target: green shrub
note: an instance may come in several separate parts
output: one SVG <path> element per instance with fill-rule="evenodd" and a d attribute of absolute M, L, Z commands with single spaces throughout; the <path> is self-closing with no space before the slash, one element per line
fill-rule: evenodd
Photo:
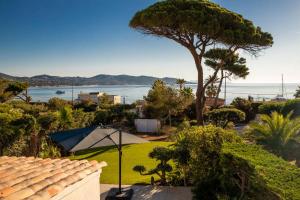
<path fill-rule="evenodd" d="M 108 109 L 98 109 L 100 110 L 96 111 L 94 120 L 93 124 L 97 125 L 101 124 L 106 125 L 111 124 L 113 121 L 113 117 L 111 111 Z"/>
<path fill-rule="evenodd" d="M 230 122 L 235 123 L 233 124 L 239 123 L 245 120 L 245 113 L 235 108 L 222 108 L 218 109 L 215 109 L 206 113 L 205 114 L 206 121 L 220 127 L 225 128 Z"/>
<path fill-rule="evenodd" d="M 272 112 L 276 112 L 281 113 L 286 116 L 287 115 L 291 112 L 292 112 L 292 118 L 299 117 L 300 115 L 300 99 L 293 99 L 285 102 L 268 102 L 263 104 L 259 106 L 259 113 L 262 114 L 266 114 L 270 115 Z"/>
<path fill-rule="evenodd" d="M 265 103 L 264 103 L 258 107 L 258 110 L 259 114 L 266 114 L 270 115 L 272 112 L 276 112 L 281 113 L 282 109 L 284 105 L 284 102 L 267 102 Z"/>
<path fill-rule="evenodd" d="M 255 117 L 257 113 L 257 109 L 255 109 L 256 104 L 248 100 L 243 98 L 238 97 L 234 99 L 231 104 L 235 108 L 240 110 L 244 112 L 245 114 L 245 120 L 243 121 L 248 122 L 252 120 L 256 118 Z"/>
<path fill-rule="evenodd" d="M 81 101 L 81 102 L 74 105 L 74 108 L 77 109 L 83 109 L 84 112 L 93 112 L 97 110 L 98 105 L 92 101 L 91 100 L 87 100 L 85 101 Z"/>
<path fill-rule="evenodd" d="M 223 153 L 222 149 L 224 143 L 240 143 L 241 139 L 237 136 L 235 132 L 216 127 L 212 125 L 201 127 L 191 127 L 180 132 L 177 137 L 174 146 L 174 162 L 175 162 L 179 172 L 184 173 L 183 177 L 193 181 L 193 193 L 195 199 L 218 199 L 222 198 L 229 199 L 255 199 L 254 196 L 258 194 L 260 195 L 264 195 L 264 190 L 258 178 L 254 167 L 246 160 L 235 156 L 230 153 Z M 177 177 L 182 178 L 181 176 L 177 175 Z M 185 182 L 189 182 L 187 179 Z"/>
<path fill-rule="evenodd" d="M 260 106 L 264 103 L 262 102 L 251 102 L 251 105 L 253 113 L 255 113 L 255 115 L 259 113 L 259 106 Z M 254 115 L 254 117 L 253 120 L 255 117 Z"/>
<path fill-rule="evenodd" d="M 59 110 L 66 106 L 69 106 L 70 104 L 70 102 L 66 100 L 60 98 L 54 97 L 50 99 L 49 98 L 48 105 L 51 110 Z"/>
<path fill-rule="evenodd" d="M 249 138 L 249 139 L 253 138 L 257 143 L 263 145 L 265 148 L 273 153 L 286 159 L 290 159 L 297 160 L 297 154 L 293 154 L 294 158 L 291 158 L 292 154 L 286 153 L 294 150 L 296 152 L 298 148 L 299 144 L 296 139 L 299 137 L 300 127 L 300 119 L 298 118 L 294 119 L 290 119 L 291 113 L 286 116 L 273 111 L 271 115 L 260 115 L 260 121 L 254 121 L 250 123 L 248 129 L 246 130 L 246 134 Z"/>
<path fill-rule="evenodd" d="M 261 189 L 266 188 L 272 191 L 274 197 L 268 196 L 264 197 L 261 193 L 257 193 L 257 198 L 252 199 L 278 199 L 293 200 L 300 199 L 300 192 L 299 188 L 300 182 L 300 169 L 295 166 L 272 154 L 267 151 L 263 150 L 260 146 L 251 144 L 245 144 L 241 143 L 237 144 L 231 143 L 224 143 L 223 148 L 223 153 L 229 153 L 237 157 L 247 160 L 251 165 L 255 166 L 257 177 L 265 185 L 261 185 Z"/>
<path fill-rule="evenodd" d="M 60 150 L 49 141 L 47 141 L 44 137 L 41 141 L 41 145 L 39 154 L 38 156 L 42 158 L 57 158 L 61 157 L 61 155 Z"/>
<path fill-rule="evenodd" d="M 284 104 L 282 109 L 281 112 L 283 115 L 287 115 L 288 113 L 292 112 L 292 118 L 299 117 L 300 115 L 300 99 L 292 99 L 294 100 L 289 100 Z"/>

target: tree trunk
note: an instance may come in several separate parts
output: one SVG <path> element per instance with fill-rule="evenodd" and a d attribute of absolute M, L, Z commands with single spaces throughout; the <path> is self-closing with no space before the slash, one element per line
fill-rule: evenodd
<path fill-rule="evenodd" d="M 172 125 L 171 114 L 170 109 L 168 114 L 169 124 L 170 128 Z"/>
<path fill-rule="evenodd" d="M 3 156 L 3 146 L 4 145 L 0 144 L 0 156 Z"/>
<path fill-rule="evenodd" d="M 30 147 L 31 151 L 30 154 L 35 157 L 37 157 L 38 149 L 38 142 L 39 144 L 38 139 L 39 141 L 38 135 L 32 134 L 30 137 Z"/>
<path fill-rule="evenodd" d="M 223 70 L 221 70 L 221 76 L 217 92 L 217 94 L 214 101 L 214 105 L 215 109 L 218 105 L 217 102 L 218 104 L 219 95 L 221 91 L 222 83 L 223 83 L 224 75 Z"/>
<path fill-rule="evenodd" d="M 186 187 L 187 186 L 186 173 L 186 168 L 184 165 L 183 170 L 183 176 L 184 186 Z"/>
<path fill-rule="evenodd" d="M 197 121 L 197 125 L 202 126 L 204 125 L 204 119 L 203 114 L 205 103 L 205 93 L 204 82 L 203 73 L 202 62 L 202 58 L 205 52 L 205 50 L 204 46 L 199 56 L 194 48 L 189 48 L 190 51 L 194 59 L 195 64 L 197 69 L 198 76 L 196 96 L 196 111 Z"/>
<path fill-rule="evenodd" d="M 201 67 L 201 70 L 198 70 L 198 82 L 196 96 L 196 105 L 197 121 L 197 125 L 202 126 L 204 125 L 204 120 L 203 113 L 205 105 L 205 100 L 204 91 L 205 89 L 203 85 L 203 72 Z"/>

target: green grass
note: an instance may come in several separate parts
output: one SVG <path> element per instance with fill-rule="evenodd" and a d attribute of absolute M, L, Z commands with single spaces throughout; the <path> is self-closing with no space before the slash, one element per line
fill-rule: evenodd
<path fill-rule="evenodd" d="M 224 152 L 231 153 L 236 156 L 247 160 L 251 165 L 255 167 L 257 173 L 269 189 L 279 195 L 283 199 L 294 199 L 292 200 L 300 199 L 300 169 L 255 145 L 243 144 L 225 144 L 223 150 Z M 151 143 L 127 145 L 123 146 L 123 164 L 122 168 L 123 172 L 123 176 L 122 180 L 123 184 L 150 184 L 150 176 L 142 176 L 138 173 L 133 171 L 132 168 L 136 165 L 143 165 L 148 169 L 154 167 L 157 163 L 156 161 L 148 157 L 149 152 L 156 146 L 168 146 L 173 143 L 167 142 L 151 142 Z M 105 148 L 100 148 L 78 152 L 75 156 L 69 157 L 72 159 L 84 159 L 102 161 L 106 161 L 109 165 L 103 169 L 103 173 L 101 175 L 101 183 L 107 183 L 114 184 L 118 183 L 118 152 L 116 148 L 112 147 L 103 147 Z M 156 181 L 158 177 L 154 176 Z"/>
<path fill-rule="evenodd" d="M 294 199 L 292 200 L 300 199 L 300 168 L 294 166 L 280 158 L 264 150 L 257 145 L 241 144 L 226 144 L 223 149 L 224 152 L 232 153 L 234 155 L 249 161 L 255 168 L 261 179 L 265 182 L 266 186 L 277 194 L 279 194 L 282 199 Z"/>
<path fill-rule="evenodd" d="M 149 184 L 151 176 L 143 176 L 138 173 L 133 171 L 132 168 L 136 165 L 144 165 L 148 169 L 150 169 L 158 163 L 156 161 L 148 157 L 149 152 L 151 152 L 154 147 L 159 146 L 168 146 L 173 143 L 167 142 L 151 142 L 149 143 L 140 144 L 124 145 L 123 148 L 123 154 L 122 163 L 123 161 L 122 170 L 122 184 Z M 116 148 L 112 147 L 104 147 L 90 150 L 86 150 L 82 151 L 76 153 L 76 155 L 70 157 L 70 159 L 85 159 L 92 160 L 103 161 L 107 162 L 108 166 L 103 168 L 101 176 L 101 183 L 114 184 L 118 183 L 118 152 Z M 155 174 L 154 177 L 156 181 L 158 178 Z"/>

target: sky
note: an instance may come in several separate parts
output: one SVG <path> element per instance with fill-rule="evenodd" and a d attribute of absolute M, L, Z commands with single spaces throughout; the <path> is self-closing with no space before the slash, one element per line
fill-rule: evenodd
<path fill-rule="evenodd" d="M 154 3 L 153 0 L 25 0 L 0 0 L 0 72 L 18 76 L 30 76 L 44 74 L 63 76 L 84 76 L 88 77 L 100 74 L 114 74 L 147 75 L 161 77 L 170 77 L 183 78 L 187 80 L 197 80 L 196 69 L 192 57 L 187 50 L 171 40 L 144 35 L 130 28 L 128 24 L 134 13 Z M 219 4 L 238 13 L 251 20 L 265 31 L 270 32 L 274 38 L 274 45 L 260 54 L 257 58 L 246 55 L 250 73 L 246 80 L 233 80 L 233 82 L 262 83 L 273 83 L 281 81 L 281 74 L 284 74 L 285 82 L 300 83 L 300 52 L 299 48 L 300 40 L 300 0 L 213 0 Z"/>

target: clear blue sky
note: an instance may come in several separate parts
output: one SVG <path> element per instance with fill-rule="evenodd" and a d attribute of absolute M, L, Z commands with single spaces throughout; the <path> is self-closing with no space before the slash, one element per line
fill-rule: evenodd
<path fill-rule="evenodd" d="M 128 27 L 129 21 L 135 12 L 155 2 L 148 0 L 0 0 L 0 72 L 21 76 L 30 76 L 40 74 L 46 74 L 66 76 L 92 76 L 98 74 L 122 74 L 179 77 L 189 80 L 196 80 L 196 70 L 192 58 L 186 49 L 169 40 L 142 35 Z M 300 40 L 300 0 L 214 0 L 218 3 L 229 9 L 237 12 L 273 34 L 275 43 L 273 47 L 263 52 L 259 58 L 248 58 L 251 74 L 245 82 L 280 82 L 281 72 L 285 75 L 286 82 L 300 82 L 300 52 L 299 48 Z"/>

